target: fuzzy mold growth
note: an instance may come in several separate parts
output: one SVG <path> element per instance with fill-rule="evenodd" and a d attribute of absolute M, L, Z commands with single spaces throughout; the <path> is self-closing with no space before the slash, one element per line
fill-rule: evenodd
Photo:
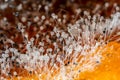
<path fill-rule="evenodd" d="M 61 0 L 60 2 L 55 0 L 49 1 L 38 1 L 34 2 L 33 0 L 23 1 L 17 0 L 19 1 L 10 1 L 6 0 L 1 2 L 0 7 L 0 13 L 1 11 L 0 18 L 0 80 L 84 80 L 108 80 L 113 79 L 111 80 L 116 80 L 120 79 L 118 74 L 120 72 L 118 63 L 120 60 L 119 55 L 120 57 L 120 17 L 119 6 L 115 3 L 109 17 L 108 16 L 104 17 L 100 11 L 101 7 L 101 3 L 95 5 L 95 9 L 92 11 L 83 10 L 83 8 L 80 8 L 79 4 L 74 5 L 78 1 L 71 0 L 65 1 Z M 104 6 L 106 10 L 112 5 L 108 3 L 105 3 Z M 59 7 L 60 11 L 56 12 L 56 8 L 55 6 Z M 72 6 L 70 2 L 73 2 L 73 6 Z M 61 6 L 55 5 L 60 4 Z M 63 6 L 63 10 L 62 7 L 60 7 Z M 105 13 L 108 14 L 110 13 Z"/>

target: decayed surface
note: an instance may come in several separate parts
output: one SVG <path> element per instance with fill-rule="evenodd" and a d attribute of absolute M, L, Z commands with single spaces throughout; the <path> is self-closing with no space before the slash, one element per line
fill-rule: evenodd
<path fill-rule="evenodd" d="M 49 80 L 50 78 L 54 80 L 54 79 L 71 80 L 75 79 L 78 74 L 80 74 L 80 79 L 86 79 L 94 76 L 86 76 L 93 73 L 85 72 L 91 70 L 91 71 L 95 70 L 96 72 L 93 72 L 95 75 L 99 75 L 96 73 L 102 71 L 101 66 L 107 63 L 109 67 L 114 60 L 114 56 L 111 60 L 110 65 L 109 62 L 103 61 L 102 61 L 106 52 L 112 51 L 114 52 L 110 54 L 116 53 L 117 56 L 119 52 L 115 52 L 114 48 L 110 50 L 109 49 L 110 46 L 107 47 L 108 51 L 106 50 L 101 51 L 106 44 L 110 42 L 115 41 L 119 43 L 113 43 L 113 48 L 115 44 L 119 46 L 120 38 L 120 23 L 119 2 L 117 3 L 111 4 L 116 1 L 106 2 L 100 2 L 94 1 L 96 2 L 87 1 L 89 2 L 79 1 L 54 1 L 56 0 L 48 1 L 34 1 L 30 0 L 26 1 L 22 1 L 16 0 L 18 1 L 1 1 L 0 8 L 0 62 L 1 66 L 0 73 L 0 78 L 4 80 L 6 78 L 13 79 L 11 78 L 17 79 L 21 78 L 25 80 L 31 78 L 38 80 L 39 79 Z M 110 14 L 114 13 L 112 17 L 110 19 Z M 119 61 L 119 57 L 115 59 Z M 98 69 L 95 68 L 99 65 Z M 107 74 L 106 72 L 102 75 Z M 89 78 L 92 80 L 94 78 Z M 70 3 L 73 2 L 73 5 Z"/>

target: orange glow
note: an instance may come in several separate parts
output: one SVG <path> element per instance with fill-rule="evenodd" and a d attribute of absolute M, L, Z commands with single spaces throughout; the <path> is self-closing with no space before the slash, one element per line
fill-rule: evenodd
<path fill-rule="evenodd" d="M 106 44 L 108 45 L 104 47 L 102 53 L 103 60 L 100 62 L 100 65 L 96 66 L 93 72 L 92 70 L 91 72 L 89 71 L 84 72 L 80 73 L 78 78 L 74 79 L 77 80 L 119 80 L 120 78 L 119 74 L 120 72 L 120 63 L 119 65 L 120 61 L 120 43 L 114 42 L 110 42 L 112 43 Z"/>

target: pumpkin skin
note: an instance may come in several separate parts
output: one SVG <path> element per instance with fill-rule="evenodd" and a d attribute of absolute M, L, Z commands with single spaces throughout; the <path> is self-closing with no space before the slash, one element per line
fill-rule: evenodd
<path fill-rule="evenodd" d="M 118 80 L 120 79 L 119 72 L 120 74 L 120 69 L 119 65 L 120 67 L 119 61 L 120 63 L 120 53 L 119 55 L 120 51 L 120 43 L 115 42 L 111 42 L 109 43 L 104 47 L 103 47 L 104 49 L 102 51 L 102 57 L 104 58 L 100 63 L 100 65 L 96 66 L 94 70 L 92 71 L 86 71 L 79 74 L 78 78 L 74 79 L 77 80 Z"/>

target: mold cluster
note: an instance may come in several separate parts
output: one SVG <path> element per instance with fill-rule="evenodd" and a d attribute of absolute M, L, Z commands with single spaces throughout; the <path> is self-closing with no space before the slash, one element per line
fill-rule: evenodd
<path fill-rule="evenodd" d="M 120 32 L 120 18 L 119 7 L 120 6 L 115 3 L 112 12 L 115 14 L 112 14 L 111 18 L 106 19 L 106 17 L 102 16 L 102 10 L 99 12 L 102 7 L 98 4 L 94 4 L 95 8 L 93 11 L 89 10 L 85 10 L 79 6 L 78 5 L 76 0 L 65 0 L 67 1 L 61 0 L 60 1 L 54 0 L 51 1 L 47 0 L 34 0 L 1 0 L 0 3 L 0 58 L 0 76 L 1 80 L 5 80 L 5 78 L 10 78 L 13 76 L 19 77 L 28 75 L 33 74 L 41 75 L 43 73 L 48 73 L 48 80 L 52 75 L 52 74 L 56 69 L 59 73 L 59 75 L 55 75 L 53 79 L 61 78 L 65 80 L 69 79 L 73 79 L 74 76 L 82 71 L 93 69 L 94 69 L 94 66 L 99 65 L 102 57 L 101 58 L 101 54 L 99 50 L 95 55 L 94 53 L 97 48 L 101 46 L 106 44 L 111 41 L 120 41 L 119 36 L 120 38 L 119 30 Z M 104 4 L 106 11 L 111 5 L 111 3 L 106 3 Z M 74 67 L 81 65 L 77 71 L 74 71 Z M 92 58 L 87 56 L 92 55 L 93 53 Z M 71 5 L 71 2 L 73 2 L 73 5 Z M 67 70 L 71 70 L 68 73 Z M 93 3 L 89 3 L 89 5 L 91 4 Z"/>

